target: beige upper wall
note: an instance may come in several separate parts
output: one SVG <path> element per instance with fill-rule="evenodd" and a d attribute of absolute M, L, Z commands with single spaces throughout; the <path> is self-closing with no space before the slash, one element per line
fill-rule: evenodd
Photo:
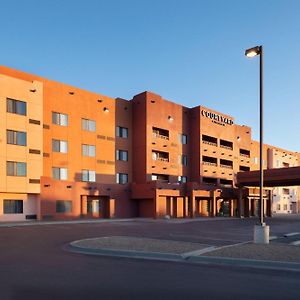
<path fill-rule="evenodd" d="M 43 131 L 42 127 L 43 121 L 43 84 L 37 81 L 29 82 L 3 75 L 0 75 L 0 116 L 1 114 L 0 123 L 0 192 L 25 193 L 40 193 L 40 184 L 34 183 L 29 183 L 29 179 L 40 179 L 43 171 Z M 27 177 L 6 176 L 6 161 L 27 162 Z M 7 129 L 18 131 L 22 131 L 27 133 L 27 146 L 11 145 L 7 144 Z M 7 98 L 23 101 L 27 103 L 27 115 L 25 116 L 11 113 L 7 113 Z M 41 154 L 33 154 L 29 153 L 29 149 L 39 150 Z M 30 123 L 29 120 L 39 121 L 40 125 Z"/>

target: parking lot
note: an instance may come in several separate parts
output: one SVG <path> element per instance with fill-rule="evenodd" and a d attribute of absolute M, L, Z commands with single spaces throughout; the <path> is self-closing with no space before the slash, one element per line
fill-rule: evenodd
<path fill-rule="evenodd" d="M 299 292 L 296 288 L 300 280 L 300 273 L 292 272 L 208 265 L 194 265 L 190 263 L 176 263 L 172 262 L 89 256 L 65 251 L 64 248 L 69 242 L 80 239 L 108 236 L 128 236 L 198 243 L 206 247 L 214 246 L 218 247 L 246 242 L 252 239 L 253 229 L 256 219 L 210 219 L 188 220 L 165 220 L 135 219 L 133 220 L 117 220 L 97 223 L 77 224 L 66 223 L 25 226 L 13 226 L 9 225 L 0 227 L 0 276 L 1 300 L 12 299 L 98 299 L 102 297 L 106 299 L 180 299 L 184 297 L 190 299 L 199 299 L 200 295 L 205 299 L 213 299 L 221 297 L 225 299 L 241 298 L 252 299 L 272 298 L 299 299 Z M 278 236 L 270 243 L 290 243 L 300 238 L 299 234 L 284 238 L 285 234 L 298 232 L 300 227 L 300 216 L 278 216 L 266 221 L 270 226 L 272 236 Z"/>

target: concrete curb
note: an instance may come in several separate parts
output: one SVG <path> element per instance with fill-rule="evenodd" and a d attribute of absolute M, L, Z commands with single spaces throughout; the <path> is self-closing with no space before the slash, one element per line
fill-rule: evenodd
<path fill-rule="evenodd" d="M 222 257 L 200 256 L 187 256 L 183 254 L 162 253 L 156 252 L 135 251 L 131 250 L 102 249 L 93 249 L 79 246 L 75 244 L 78 241 L 74 241 L 64 247 L 64 249 L 71 252 L 76 253 L 91 255 L 96 255 L 110 257 L 118 257 L 125 258 L 142 259 L 153 260 L 168 261 L 189 263 L 200 264 L 212 265 L 219 266 L 217 265 L 240 267 L 244 267 L 260 269 L 265 269 L 287 271 L 293 271 L 300 272 L 300 263 L 296 263 L 279 261 L 272 261 L 262 260 L 248 259 L 232 258 Z"/>
<path fill-rule="evenodd" d="M 75 244 L 78 241 L 74 241 L 67 245 L 66 244 L 65 250 L 77 253 L 105 256 L 119 257 L 128 258 L 137 258 L 157 260 L 173 260 L 178 261 L 183 260 L 182 256 L 179 254 L 166 253 L 154 252 L 136 251 L 132 250 L 127 250 L 105 249 L 96 249 L 84 247 L 79 246 Z"/>
<path fill-rule="evenodd" d="M 72 224 L 92 224 L 105 223 L 124 222 L 128 222 L 133 220 L 131 219 L 102 219 L 94 220 L 90 219 L 88 220 L 74 220 L 54 221 L 34 221 L 20 222 L 4 223 L 0 224 L 0 228 L 3 227 L 13 227 L 32 226 L 55 225 Z"/>
<path fill-rule="evenodd" d="M 226 265 L 236 266 L 243 267 L 248 267 L 264 269 L 282 270 L 291 271 L 295 271 L 300 272 L 300 263 L 287 262 L 279 261 L 270 261 L 264 260 L 246 259 L 235 258 L 221 257 L 199 256 L 192 256 L 188 258 L 189 261 L 209 264 Z"/>

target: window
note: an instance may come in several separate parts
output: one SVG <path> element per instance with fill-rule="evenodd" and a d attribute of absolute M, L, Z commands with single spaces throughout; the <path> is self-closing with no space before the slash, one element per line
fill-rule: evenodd
<path fill-rule="evenodd" d="M 82 121 L 82 130 L 90 131 L 95 132 L 96 130 L 96 122 L 92 120 L 86 119 L 83 118 Z"/>
<path fill-rule="evenodd" d="M 16 176 L 25 177 L 26 175 L 26 163 L 22 162 L 7 161 L 7 176 Z"/>
<path fill-rule="evenodd" d="M 56 203 L 56 213 L 71 213 L 72 211 L 72 201 L 68 200 L 57 200 Z"/>
<path fill-rule="evenodd" d="M 151 176 L 151 180 L 152 180 L 162 181 L 169 182 L 169 175 L 161 174 L 154 174 L 154 172 Z"/>
<path fill-rule="evenodd" d="M 116 150 L 116 159 L 122 161 L 128 161 L 128 151 L 124 150 Z"/>
<path fill-rule="evenodd" d="M 258 158 L 256 157 L 253 158 L 253 163 L 256 164 L 258 164 Z"/>
<path fill-rule="evenodd" d="M 8 98 L 7 99 L 7 112 L 26 116 L 26 102 L 21 101 Z"/>
<path fill-rule="evenodd" d="M 186 166 L 187 164 L 187 155 L 179 155 L 178 158 L 178 163 L 183 165 Z"/>
<path fill-rule="evenodd" d="M 82 144 L 82 155 L 84 156 L 95 157 L 96 155 L 96 149 L 94 145 L 90 145 Z"/>
<path fill-rule="evenodd" d="M 128 183 L 128 174 L 122 173 L 117 173 L 116 176 L 116 183 L 120 184 L 124 184 Z"/>
<path fill-rule="evenodd" d="M 62 180 L 67 180 L 68 178 L 68 172 L 67 168 L 65 168 L 53 167 L 52 170 L 52 177 L 53 179 Z"/>
<path fill-rule="evenodd" d="M 15 145 L 26 146 L 27 142 L 26 136 L 26 132 L 17 131 L 11 130 L 7 130 L 7 144 L 11 144 Z"/>
<path fill-rule="evenodd" d="M 284 204 L 284 210 L 287 210 L 287 204 Z"/>
<path fill-rule="evenodd" d="M 280 204 L 277 204 L 277 210 L 280 210 Z"/>
<path fill-rule="evenodd" d="M 61 140 L 57 140 L 53 139 L 52 142 L 52 151 L 55 152 L 67 153 L 68 151 L 68 142 L 66 141 Z"/>
<path fill-rule="evenodd" d="M 57 125 L 64 126 L 68 126 L 68 116 L 69 115 L 60 113 L 54 112 L 52 112 L 52 123 Z"/>
<path fill-rule="evenodd" d="M 182 183 L 186 183 L 187 181 L 187 177 L 185 176 L 178 176 L 178 182 Z"/>
<path fill-rule="evenodd" d="M 276 160 L 276 167 L 280 167 L 281 163 L 280 165 L 280 160 Z"/>
<path fill-rule="evenodd" d="M 128 128 L 122 127 L 117 126 L 116 129 L 116 133 L 117 137 L 128 138 Z"/>
<path fill-rule="evenodd" d="M 23 212 L 23 200 L 4 200 L 3 203 L 3 210 L 4 214 L 22 214 Z"/>
<path fill-rule="evenodd" d="M 179 134 L 178 137 L 180 143 L 183 144 L 187 144 L 187 135 L 183 134 Z"/>
<path fill-rule="evenodd" d="M 96 172 L 92 170 L 82 170 L 82 181 L 87 182 L 96 182 Z"/>

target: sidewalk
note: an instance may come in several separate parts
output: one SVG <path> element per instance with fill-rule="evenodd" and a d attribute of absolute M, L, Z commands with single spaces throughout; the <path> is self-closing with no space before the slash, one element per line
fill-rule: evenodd
<path fill-rule="evenodd" d="M 288 245 L 280 245 L 276 244 L 262 245 L 246 243 L 221 247 L 217 247 L 195 243 L 167 240 L 152 239 L 144 238 L 120 236 L 113 236 L 109 237 L 104 237 L 80 240 L 71 242 L 66 249 L 72 252 L 95 255 L 119 257 L 136 258 L 182 262 L 211 264 L 216 265 L 227 265 L 245 267 L 275 269 L 277 270 L 300 271 L 300 247 Z"/>

